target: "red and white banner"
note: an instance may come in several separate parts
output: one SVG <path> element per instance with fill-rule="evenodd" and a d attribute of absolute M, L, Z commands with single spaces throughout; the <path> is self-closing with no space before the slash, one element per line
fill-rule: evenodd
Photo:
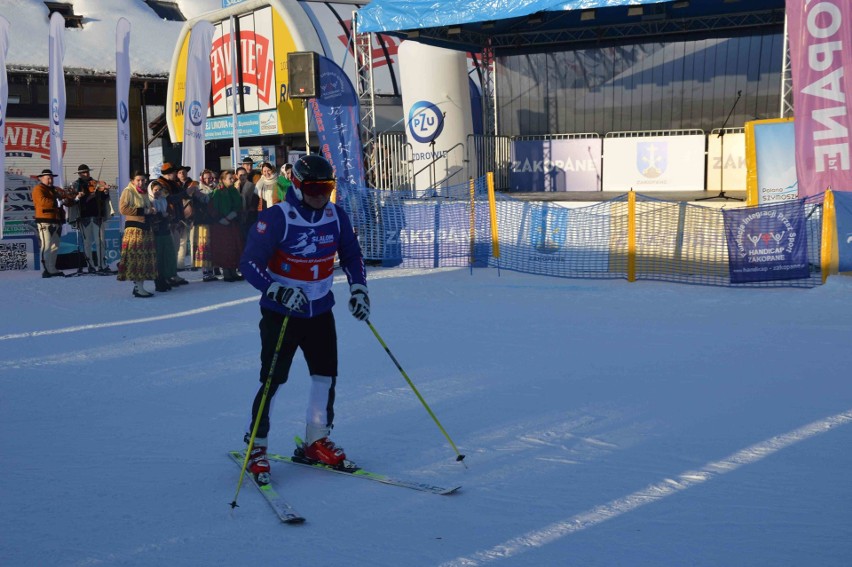
<path fill-rule="evenodd" d="M 204 148 L 206 124 L 211 88 L 211 48 L 214 30 L 212 24 L 205 20 L 200 20 L 192 27 L 189 44 L 186 74 L 186 95 L 184 103 L 184 133 L 182 153 L 182 164 L 190 167 L 190 176 L 198 177 L 205 167 L 205 153 Z"/>
<path fill-rule="evenodd" d="M 786 6 L 794 89 L 796 155 L 799 196 L 804 197 L 821 193 L 829 187 L 834 190 L 852 191 L 852 157 L 850 153 L 850 137 L 852 98 L 852 4 L 849 0 L 787 0 Z"/>
<path fill-rule="evenodd" d="M 5 137 L 6 123 L 5 118 L 8 99 L 8 84 L 6 66 L 6 58 L 8 50 L 9 40 L 8 29 L 9 31 L 9 22 L 0 15 L 0 239 L 2 239 L 4 223 L 5 203 Z"/>
<path fill-rule="evenodd" d="M 119 18 L 116 27 L 116 109 L 117 115 L 118 185 L 119 191 L 130 183 L 129 161 L 130 157 L 130 149 L 129 136 L 130 132 L 129 115 L 130 60 L 129 53 L 131 24 L 126 18 Z"/>
<path fill-rule="evenodd" d="M 50 104 L 49 113 L 51 146 L 50 151 L 50 167 L 56 177 L 54 179 L 54 185 L 61 187 L 64 182 L 63 169 L 63 157 L 64 123 L 66 111 L 66 95 L 63 64 L 65 49 L 64 33 L 65 29 L 65 18 L 58 12 L 54 12 L 50 17 L 49 40 L 49 88 Z"/>
<path fill-rule="evenodd" d="M 232 113 L 232 99 L 235 93 L 242 96 L 242 106 L 238 112 L 245 113 L 275 109 L 278 95 L 275 74 L 272 7 L 267 7 L 236 17 L 236 23 L 232 24 L 233 20 L 224 20 L 215 26 L 211 54 L 213 111 L 216 116 Z M 240 43 L 238 68 L 233 60 L 231 45 L 234 39 Z M 238 28 L 238 33 L 233 33 L 232 25 Z"/>

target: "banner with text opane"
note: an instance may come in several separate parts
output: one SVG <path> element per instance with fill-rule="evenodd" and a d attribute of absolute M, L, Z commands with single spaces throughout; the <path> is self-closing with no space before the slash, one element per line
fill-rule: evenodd
<path fill-rule="evenodd" d="M 848 0 L 786 0 L 790 54 L 794 88 L 796 155 L 799 198 L 816 195 L 830 188 L 836 191 L 852 191 L 852 158 L 850 150 L 850 131 L 852 127 L 852 31 L 852 3 Z"/>

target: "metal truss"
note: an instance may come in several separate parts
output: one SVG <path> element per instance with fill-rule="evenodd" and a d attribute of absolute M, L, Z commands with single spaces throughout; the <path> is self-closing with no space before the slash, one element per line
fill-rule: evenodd
<path fill-rule="evenodd" d="M 376 118 L 374 80 L 372 49 L 373 33 L 358 33 L 358 25 L 357 12 L 353 12 L 351 33 L 354 46 L 354 51 L 356 71 L 356 93 L 359 101 L 360 111 L 359 132 L 362 145 L 365 173 L 365 181 L 368 187 L 375 187 L 376 155 Z"/>

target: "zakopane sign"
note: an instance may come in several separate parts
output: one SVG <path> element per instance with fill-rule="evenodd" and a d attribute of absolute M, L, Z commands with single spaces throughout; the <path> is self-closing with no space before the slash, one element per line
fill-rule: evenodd
<path fill-rule="evenodd" d="M 849 112 L 852 107 L 849 79 L 852 75 L 852 3 L 848 0 L 787 0 L 786 5 L 794 88 L 796 161 L 799 184 L 799 197 L 815 196 L 829 188 L 842 191 L 852 190 L 852 163 L 850 153 L 850 129 L 852 122 Z"/>

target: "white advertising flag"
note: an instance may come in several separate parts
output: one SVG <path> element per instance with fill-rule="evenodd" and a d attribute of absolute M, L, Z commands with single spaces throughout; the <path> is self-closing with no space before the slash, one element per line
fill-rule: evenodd
<path fill-rule="evenodd" d="M 54 12 L 50 19 L 49 42 L 49 59 L 50 135 L 51 142 L 50 153 L 50 161 L 51 169 L 55 175 L 54 184 L 61 187 L 64 183 L 63 174 L 63 153 L 64 123 L 66 111 L 66 96 L 63 63 L 65 52 L 64 34 L 65 30 L 65 19 L 60 13 Z"/>
<path fill-rule="evenodd" d="M 6 56 L 8 51 L 9 39 L 8 33 L 9 29 L 9 22 L 0 15 L 0 239 L 2 239 L 5 211 L 4 207 L 5 199 L 5 120 L 8 97 L 8 85 L 6 67 Z"/>
<path fill-rule="evenodd" d="M 129 20 L 120 17 L 116 26 L 116 92 L 118 168 L 118 185 L 119 191 L 128 185 L 130 179 L 129 162 L 130 152 L 129 137 L 130 133 L 129 114 L 130 58 L 129 59 L 130 32 L 131 26 Z"/>
<path fill-rule="evenodd" d="M 198 177 L 205 166 L 204 146 L 206 122 L 211 90 L 211 65 L 210 58 L 214 28 L 210 22 L 201 20 L 192 27 L 189 44 L 186 74 L 186 97 L 184 103 L 184 134 L 182 152 L 182 164 L 191 168 L 190 175 Z"/>

